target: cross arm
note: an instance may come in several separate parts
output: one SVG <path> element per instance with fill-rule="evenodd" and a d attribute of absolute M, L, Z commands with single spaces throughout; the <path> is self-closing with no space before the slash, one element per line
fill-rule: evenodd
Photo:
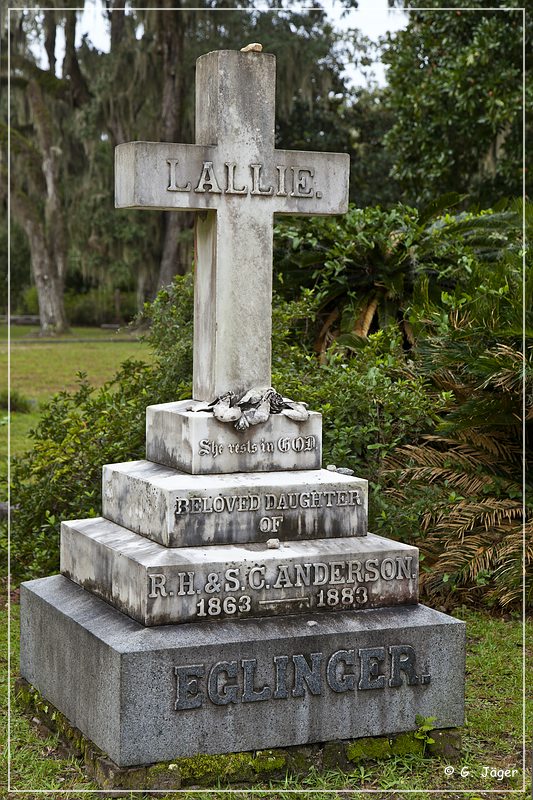
<path fill-rule="evenodd" d="M 309 151 L 274 150 L 274 158 L 277 172 L 284 175 L 283 185 L 284 193 L 279 193 L 279 181 L 274 211 L 279 214 L 330 215 L 346 213 L 348 209 L 349 181 L 349 155 L 344 153 L 313 152 Z"/>
<path fill-rule="evenodd" d="M 240 205 L 247 198 L 271 213 L 314 215 L 328 215 L 346 213 L 348 206 L 349 158 L 348 154 L 281 150 L 272 150 L 248 163 L 243 160 L 242 149 L 225 146 L 144 142 L 129 142 L 117 146 L 115 153 L 115 204 L 117 208 L 147 208 L 167 210 L 194 210 L 219 209 L 227 203 Z"/>
<path fill-rule="evenodd" d="M 217 147 L 189 144 L 178 144 L 159 142 L 144 142 L 136 141 L 118 145 L 115 149 L 115 208 L 146 208 L 166 210 L 200 210 L 216 207 L 212 200 L 217 195 L 206 188 L 211 185 L 204 179 L 204 191 L 196 192 L 205 164 L 213 164 Z M 208 178 L 209 174 L 204 173 L 204 178 Z"/>

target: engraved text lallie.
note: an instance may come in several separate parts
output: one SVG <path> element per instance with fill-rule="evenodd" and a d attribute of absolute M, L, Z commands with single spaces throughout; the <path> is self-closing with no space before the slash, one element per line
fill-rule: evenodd
<path fill-rule="evenodd" d="M 205 193 L 244 196 L 248 195 L 267 197 L 271 196 L 301 198 L 322 198 L 322 193 L 314 188 L 313 181 L 316 172 L 310 167 L 291 167 L 277 164 L 274 175 L 265 175 L 265 166 L 259 162 L 242 167 L 235 162 L 225 162 L 223 166 L 215 166 L 213 161 L 203 161 L 199 177 L 192 181 L 184 173 L 179 159 L 165 159 L 168 166 L 168 192 L 193 192 L 197 194 Z"/>

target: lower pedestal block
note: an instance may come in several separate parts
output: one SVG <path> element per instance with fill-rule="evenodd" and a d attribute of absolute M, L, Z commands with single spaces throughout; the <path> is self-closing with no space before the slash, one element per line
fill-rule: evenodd
<path fill-rule="evenodd" d="M 55 576 L 23 584 L 21 592 L 21 674 L 119 766 L 143 764 L 201 753 L 214 754 L 396 733 L 416 729 L 416 715 L 436 717 L 435 727 L 454 727 L 463 724 L 464 698 L 465 623 L 422 606 L 358 611 L 145 628 L 63 577 Z"/>
<path fill-rule="evenodd" d="M 281 543 L 278 549 L 269 549 L 260 544 L 178 548 L 167 548 L 102 518 L 62 522 L 61 543 L 61 573 L 73 581 L 144 625 L 164 625 L 188 622 L 203 622 L 215 619 L 278 616 L 299 613 L 365 609 L 418 603 L 418 549 L 371 534 L 361 537 Z"/>

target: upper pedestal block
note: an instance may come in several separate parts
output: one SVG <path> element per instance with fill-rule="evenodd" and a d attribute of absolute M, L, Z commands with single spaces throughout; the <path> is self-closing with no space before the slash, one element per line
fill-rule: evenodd
<path fill-rule="evenodd" d="M 244 431 L 238 431 L 229 423 L 222 423 L 209 412 L 191 410 L 196 407 L 203 408 L 205 404 L 188 400 L 150 406 L 146 410 L 146 459 L 192 474 L 216 474 L 240 472 L 268 472 L 282 470 L 304 470 L 319 469 L 321 465 L 321 414 L 312 411 L 307 421 L 297 422 L 281 414 L 271 415 L 265 423 L 249 427 Z"/>

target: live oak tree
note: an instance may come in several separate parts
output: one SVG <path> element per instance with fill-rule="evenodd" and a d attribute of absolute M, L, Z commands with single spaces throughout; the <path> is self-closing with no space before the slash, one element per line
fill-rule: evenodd
<path fill-rule="evenodd" d="M 109 0 L 102 12 L 107 16 L 110 32 L 110 52 L 100 52 L 86 39 L 75 47 L 76 12 L 56 10 L 11 12 L 12 93 L 11 104 L 12 207 L 14 222 L 23 228 L 30 243 L 33 275 L 38 292 L 43 330 L 66 328 L 62 297 L 65 282 L 77 290 L 95 285 L 137 290 L 138 307 L 174 274 L 189 270 L 192 258 L 192 220 L 172 212 L 160 212 L 154 221 L 137 214 L 113 214 L 113 146 L 127 140 L 194 141 L 194 69 L 196 57 L 212 49 L 238 49 L 252 40 L 262 42 L 265 49 L 278 55 L 278 146 L 294 147 L 313 130 L 314 140 L 305 142 L 305 148 L 349 150 L 352 124 L 344 108 L 339 43 L 322 10 L 256 12 L 251 5 L 238 13 L 215 1 L 204 11 L 164 0 L 154 9 L 139 8 L 122 0 Z M 65 29 L 66 50 L 63 62 L 56 63 L 56 43 L 59 28 Z M 2 74 L 6 79 L 7 57 L 3 57 Z"/>
<path fill-rule="evenodd" d="M 75 12 L 46 11 L 40 20 L 44 33 L 44 46 L 48 56 L 48 69 L 40 68 L 31 49 L 31 41 L 35 33 L 35 16 L 22 13 L 13 16 L 10 41 L 12 102 L 11 107 L 11 203 L 14 216 L 26 235 L 30 250 L 33 275 L 37 290 L 42 331 L 62 332 L 68 328 L 63 299 L 63 291 L 67 259 L 66 212 L 64 190 L 64 177 L 69 164 L 74 174 L 78 152 L 68 133 L 68 119 L 72 108 L 84 102 L 89 95 L 87 87 L 79 68 L 74 44 L 76 23 Z M 60 79 L 55 74 L 55 40 L 57 25 L 61 19 L 65 29 L 65 50 Z M 6 78 L 6 59 L 4 55 L 2 62 L 2 77 Z M 7 126 L 2 122 L 2 139 L 7 140 Z"/>

